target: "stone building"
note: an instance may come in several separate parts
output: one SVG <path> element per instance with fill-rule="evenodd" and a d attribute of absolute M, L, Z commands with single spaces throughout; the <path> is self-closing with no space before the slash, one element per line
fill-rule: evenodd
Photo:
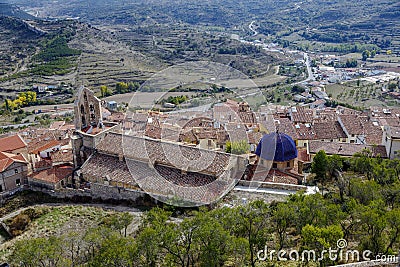
<path fill-rule="evenodd" d="M 382 142 L 386 149 L 386 153 L 389 158 L 392 159 L 400 158 L 400 127 L 395 127 L 385 126 L 384 130 L 384 134 L 382 140 Z"/>
<path fill-rule="evenodd" d="M 118 125 L 116 123 L 104 122 L 102 120 L 102 112 L 101 101 L 95 96 L 93 91 L 82 86 L 79 90 L 77 97 L 74 103 L 75 121 L 75 133 L 71 138 L 74 166 L 79 168 L 85 162 L 94 151 L 97 145 L 102 139 L 106 133 Z"/>
<path fill-rule="evenodd" d="M 74 103 L 75 123 L 76 129 L 90 131 L 90 127 L 101 127 L 102 122 L 101 111 L 101 102 L 94 94 L 94 92 L 84 87 L 81 87 L 78 92 L 77 98 Z"/>
<path fill-rule="evenodd" d="M 24 157 L 23 155 L 17 155 L 4 152 L 0 152 L 0 192 L 10 192 L 19 188 L 23 185 L 27 183 L 26 178 L 27 178 L 28 168 L 29 163 Z"/>

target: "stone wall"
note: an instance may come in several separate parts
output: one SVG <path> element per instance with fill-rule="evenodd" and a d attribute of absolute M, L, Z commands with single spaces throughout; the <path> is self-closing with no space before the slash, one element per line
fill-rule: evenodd
<path fill-rule="evenodd" d="M 119 200 L 128 200 L 135 201 L 146 196 L 146 193 L 142 191 L 135 190 L 118 187 L 110 186 L 96 183 L 92 183 L 91 186 L 91 192 L 93 197 L 96 198 L 100 198 L 104 200 L 110 199 Z"/>
<path fill-rule="evenodd" d="M 134 202 L 139 200 L 141 198 L 145 198 L 147 194 L 145 192 L 141 191 L 105 185 L 94 183 L 91 184 L 91 189 L 84 189 L 86 190 L 78 189 L 68 189 L 68 188 L 57 190 L 51 190 L 46 188 L 30 186 L 30 190 L 46 193 L 53 197 L 65 199 L 70 199 L 78 197 L 89 197 L 93 199 L 110 200 L 129 200 Z"/>

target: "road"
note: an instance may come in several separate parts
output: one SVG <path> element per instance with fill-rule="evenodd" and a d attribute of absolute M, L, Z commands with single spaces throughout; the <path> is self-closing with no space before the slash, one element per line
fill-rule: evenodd
<path fill-rule="evenodd" d="M 0 128 L 4 128 L 3 129 L 7 128 L 11 128 L 15 129 L 20 128 L 26 126 L 36 125 L 38 123 L 23 123 L 21 124 L 15 124 L 0 126 Z"/>
<path fill-rule="evenodd" d="M 309 55 L 305 52 L 304 51 L 304 56 L 305 64 L 307 69 L 307 73 L 308 77 L 304 80 L 290 84 L 293 85 L 291 86 L 296 85 L 306 83 L 310 81 L 315 81 L 315 78 L 313 73 L 312 70 L 311 64 L 309 59 Z"/>
<path fill-rule="evenodd" d="M 311 65 L 310 61 L 309 56 L 305 51 L 304 53 L 304 57 L 307 70 L 308 74 L 308 78 L 302 82 L 312 81 L 310 80 L 315 81 L 315 78 L 313 74 Z"/>
<path fill-rule="evenodd" d="M 254 25 L 255 21 L 252 21 L 249 26 L 249 29 L 253 32 L 253 36 L 259 35 L 258 34 L 258 32 L 254 29 Z"/>

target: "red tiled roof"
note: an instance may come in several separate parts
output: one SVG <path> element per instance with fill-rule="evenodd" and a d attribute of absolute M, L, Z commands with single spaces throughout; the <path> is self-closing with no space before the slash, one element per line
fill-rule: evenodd
<path fill-rule="evenodd" d="M 12 151 L 26 147 L 27 147 L 27 145 L 23 139 L 17 134 L 18 135 L 14 135 L 6 137 L 0 139 L 0 151 L 5 152 L 12 152 Z"/>
<path fill-rule="evenodd" d="M 341 143 L 328 142 L 318 141 L 309 141 L 309 151 L 311 154 L 315 154 L 321 150 L 325 150 L 326 154 L 331 155 L 335 154 L 343 156 L 351 156 L 358 152 L 362 152 L 363 149 L 367 149 L 371 151 L 375 156 L 379 155 L 384 158 L 387 158 L 386 149 L 384 146 L 380 145 L 377 146 L 373 145 L 363 145 L 359 144 Z"/>
<path fill-rule="evenodd" d="M 263 134 L 259 132 L 248 132 L 247 135 L 248 135 L 248 139 L 250 144 L 258 144 L 263 136 Z"/>
<path fill-rule="evenodd" d="M 213 127 L 213 121 L 211 118 L 205 117 L 199 117 L 189 120 L 183 127 L 183 129 L 189 129 L 195 127 L 209 127 L 209 128 Z"/>
<path fill-rule="evenodd" d="M 15 162 L 19 162 L 28 164 L 28 163 L 25 158 L 21 155 L 17 155 L 9 153 L 4 152 L 0 152 L 0 172 L 2 172 L 6 170 L 9 166 Z"/>
<path fill-rule="evenodd" d="M 124 155 L 135 160 L 148 161 L 150 160 L 165 165 L 175 166 L 177 164 L 182 164 L 181 168 L 191 168 L 189 171 L 197 170 L 202 173 L 215 175 L 217 176 L 223 173 L 228 166 L 230 158 L 235 156 L 224 153 L 196 148 L 175 143 L 162 141 L 163 140 L 154 140 L 147 138 L 143 138 L 112 133 L 108 133 L 96 148 L 99 152 L 112 155 Z"/>
<path fill-rule="evenodd" d="M 279 118 L 281 117 L 275 119 L 275 121 L 276 129 L 280 132 L 284 133 L 288 135 L 294 139 L 298 139 L 298 135 L 295 128 L 293 124 L 290 120 L 289 118 Z"/>
<path fill-rule="evenodd" d="M 108 178 L 113 181 L 127 183 L 125 184 L 137 185 L 131 174 L 125 161 L 120 161 L 117 157 L 103 154 L 99 153 L 96 153 L 90 157 L 84 164 L 81 169 L 84 174 L 94 177 L 103 179 Z"/>
<path fill-rule="evenodd" d="M 70 131 L 75 129 L 75 125 L 71 124 L 66 124 L 62 126 L 61 125 L 60 130 L 65 131 Z"/>
<path fill-rule="evenodd" d="M 69 150 L 61 150 L 51 154 L 51 159 L 53 163 L 64 163 L 73 162 L 73 153 L 71 149 L 67 149 Z"/>
<path fill-rule="evenodd" d="M 294 107 L 290 108 L 290 112 L 291 120 L 294 122 L 300 122 L 307 123 L 307 122 L 311 123 L 313 120 L 313 110 L 311 109 L 307 109 L 303 107 L 299 106 Z"/>
<path fill-rule="evenodd" d="M 372 121 L 366 116 L 354 115 L 340 115 L 339 118 L 342 124 L 349 135 L 365 135 L 367 144 L 381 144 L 383 132 L 379 126 L 374 126 Z"/>
<path fill-rule="evenodd" d="M 240 111 L 238 112 L 240 119 L 240 120 L 242 123 L 249 124 L 255 124 L 256 122 L 256 118 L 254 112 L 250 111 Z"/>
<path fill-rule="evenodd" d="M 311 126 L 316 134 L 317 139 L 334 139 L 345 138 L 347 137 L 339 123 L 340 122 L 334 121 L 336 122 L 326 122 L 316 123 Z"/>
<path fill-rule="evenodd" d="M 44 141 L 33 144 L 30 143 L 28 146 L 28 152 L 31 154 L 37 154 L 43 151 L 51 148 L 60 145 L 60 142 L 55 140 L 51 140 L 49 141 Z"/>
<path fill-rule="evenodd" d="M 39 180 L 51 183 L 57 183 L 62 180 L 72 175 L 73 171 L 73 167 L 69 166 L 57 166 L 52 168 L 41 171 L 34 173 L 29 176 L 33 179 Z"/>
<path fill-rule="evenodd" d="M 126 115 L 125 113 L 119 112 L 115 112 L 117 113 L 112 113 L 107 119 L 107 121 L 117 122 L 121 122 L 125 119 Z"/>

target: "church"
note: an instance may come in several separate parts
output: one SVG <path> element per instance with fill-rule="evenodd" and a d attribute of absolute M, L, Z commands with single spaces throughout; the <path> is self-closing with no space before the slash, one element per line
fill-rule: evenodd
<path fill-rule="evenodd" d="M 74 106 L 76 117 L 75 122 L 76 130 L 72 139 L 75 168 L 77 169 L 75 183 L 78 188 L 83 184 L 90 185 L 90 190 L 101 190 L 107 198 L 122 198 L 130 193 L 144 193 L 160 201 L 183 206 L 195 206 L 211 204 L 219 199 L 233 189 L 242 176 L 248 162 L 246 157 L 238 155 L 232 155 L 219 151 L 215 151 L 191 146 L 180 143 L 143 136 L 127 135 L 121 129 L 121 125 L 102 120 L 101 115 L 103 106 L 100 101 L 91 90 L 81 87 Z"/>
<path fill-rule="evenodd" d="M 123 199 L 130 194 L 146 194 L 159 201 L 185 206 L 193 206 L 206 205 L 216 201 L 231 191 L 242 180 L 250 180 L 268 184 L 267 182 L 298 185 L 302 183 L 303 176 L 298 172 L 299 166 L 298 155 L 295 143 L 291 137 L 283 133 L 273 132 L 262 136 L 255 150 L 255 154 L 249 153 L 241 155 L 236 155 L 226 152 L 218 146 L 206 146 L 201 143 L 189 143 L 180 141 L 181 135 L 177 134 L 178 139 L 162 138 L 157 135 L 141 135 L 134 132 L 126 132 L 123 128 L 124 123 L 117 123 L 104 120 L 102 116 L 105 106 L 95 95 L 91 90 L 81 87 L 74 104 L 75 118 L 75 132 L 72 138 L 74 161 L 76 172 L 74 182 L 76 187 L 90 187 L 90 190 L 100 190 L 105 198 L 114 198 Z M 257 122 L 255 115 L 245 103 L 239 103 L 237 112 L 242 121 L 244 126 L 235 130 L 234 134 L 241 129 L 249 128 L 251 134 Z M 191 120 L 183 126 L 182 132 L 188 131 L 188 125 L 193 125 L 195 133 L 205 127 L 210 131 L 215 128 L 224 136 L 229 132 L 223 133 L 221 124 L 217 124 L 211 119 L 200 118 L 202 120 Z M 154 126 L 154 121 L 158 122 L 156 127 L 162 127 L 163 123 L 156 118 L 154 113 L 147 113 L 146 123 Z M 249 159 L 256 155 L 255 163 Z"/>

